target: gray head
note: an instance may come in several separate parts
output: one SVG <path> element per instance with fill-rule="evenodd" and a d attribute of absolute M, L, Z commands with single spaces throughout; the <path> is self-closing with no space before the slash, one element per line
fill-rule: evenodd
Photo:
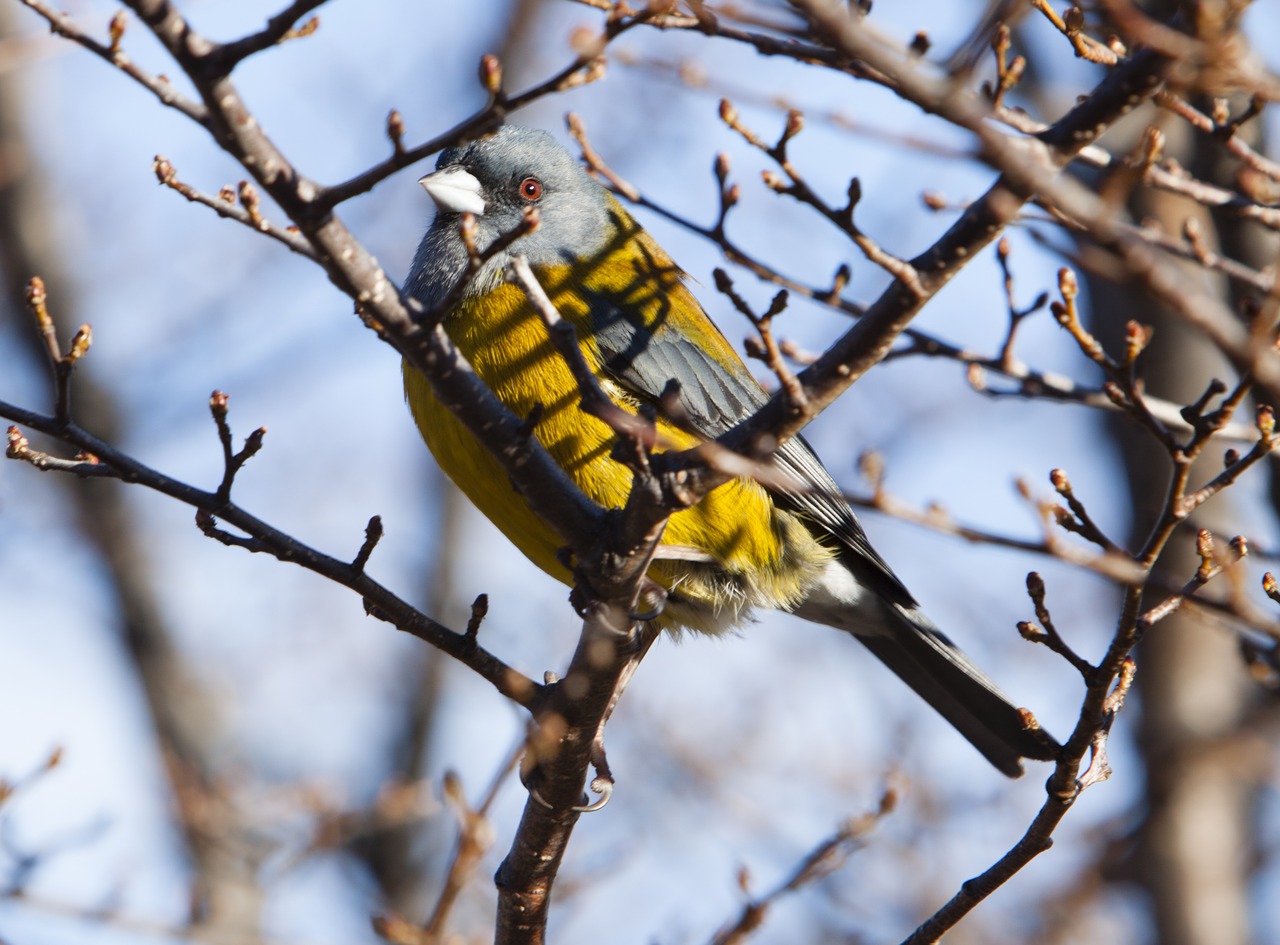
<path fill-rule="evenodd" d="M 477 246 L 482 249 L 520 224 L 525 207 L 536 206 L 542 218 L 539 228 L 487 263 L 474 280 L 469 291 L 486 291 L 500 279 L 509 253 L 523 253 L 533 265 L 563 263 L 586 258 L 603 248 L 613 227 L 607 193 L 553 137 L 542 130 L 507 125 L 495 133 L 461 147 L 445 150 L 439 157 L 436 171 L 419 180 L 438 208 L 436 217 L 420 244 L 405 289 L 429 307 L 440 301 L 465 270 L 466 254 L 459 231 L 460 213 L 470 212 L 477 218 Z"/>

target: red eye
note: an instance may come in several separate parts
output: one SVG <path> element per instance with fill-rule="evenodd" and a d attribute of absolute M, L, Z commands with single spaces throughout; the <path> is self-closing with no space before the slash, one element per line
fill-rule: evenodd
<path fill-rule="evenodd" d="M 539 180 L 533 177 L 528 177 L 521 182 L 519 188 L 519 192 L 522 197 L 529 201 L 535 201 L 539 199 L 543 192 L 543 185 Z"/>

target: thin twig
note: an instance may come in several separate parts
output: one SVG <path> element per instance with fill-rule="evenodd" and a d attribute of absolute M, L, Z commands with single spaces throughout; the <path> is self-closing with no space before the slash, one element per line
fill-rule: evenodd
<path fill-rule="evenodd" d="M 317 29 L 319 20 L 314 17 L 299 27 L 294 26 L 303 16 L 324 4 L 328 0 L 294 0 L 287 8 L 269 20 L 265 28 L 257 33 L 248 35 L 233 42 L 222 44 L 214 55 L 218 68 L 230 71 L 248 57 L 288 40 L 309 35 Z"/>
<path fill-rule="evenodd" d="M 501 693 L 526 708 L 535 705 L 542 687 L 475 644 L 475 639 L 454 632 L 421 613 L 350 563 L 333 558 L 277 529 L 212 492 L 205 492 L 151 468 L 72 424 L 0 400 L 0 415 L 74 446 L 94 458 L 70 463 L 50 463 L 41 467 L 80 475 L 109 476 L 128 483 L 141 485 L 228 522 L 252 540 L 253 550 L 260 550 L 328 578 L 359 593 L 381 618 L 455 657 L 493 685 Z M 15 439 L 26 442 L 19 431 L 10 432 L 11 450 Z M 32 461 L 20 454 L 14 458 Z"/>
<path fill-rule="evenodd" d="M 176 172 L 171 163 L 161 155 L 156 155 L 153 166 L 158 181 L 191 201 L 213 209 L 219 216 L 236 221 L 281 243 L 292 251 L 318 263 L 315 251 L 295 228 L 280 227 L 264 218 L 251 201 L 249 206 L 238 205 L 236 192 L 227 187 L 216 196 L 207 194 L 177 179 Z"/>
<path fill-rule="evenodd" d="M 118 39 L 109 44 L 104 44 L 94 39 L 75 25 L 70 15 L 58 11 L 43 0 L 18 0 L 46 20 L 53 32 L 82 47 L 111 64 L 148 90 L 163 104 L 180 112 L 204 127 L 210 128 L 209 112 L 205 105 L 181 95 L 164 76 L 151 74 L 137 66 L 119 47 Z"/>

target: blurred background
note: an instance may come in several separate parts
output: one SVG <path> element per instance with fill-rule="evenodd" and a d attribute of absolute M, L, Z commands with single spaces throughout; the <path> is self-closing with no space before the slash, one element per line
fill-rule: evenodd
<path fill-rule="evenodd" d="M 206 540 L 188 508 L 150 492 L 0 463 L 0 776 L 18 789 L 0 810 L 0 941 L 17 943 L 186 941 L 373 942 L 372 913 L 421 919 L 437 898 L 458 821 L 439 784 L 453 770 L 473 804 L 495 783 L 491 847 L 451 918 L 461 942 L 492 936 L 492 881 L 527 795 L 506 767 L 523 734 L 523 715 L 468 671 L 364 614 L 358 597 L 303 570 Z M 483 645 L 534 679 L 566 666 L 580 628 L 563 588 L 536 570 L 442 480 L 403 406 L 398 356 L 366 330 L 316 266 L 155 184 L 151 161 L 162 153 L 184 181 L 210 194 L 244 176 L 203 131 L 96 58 L 55 37 L 17 2 L 0 3 L 0 109 L 5 297 L 0 326 L 0 399 L 46 410 L 51 388 L 20 286 L 41 274 L 63 336 L 89 321 L 95 345 L 77 373 L 74 407 L 85 426 L 163 472 L 208 489 L 221 479 L 221 453 L 207 406 L 211 390 L 227 391 L 236 439 L 264 425 L 267 443 L 236 480 L 236 501 L 278 527 L 338 558 L 354 556 L 373 513 L 387 528 L 370 573 L 444 623 L 461 629 L 477 594 L 490 595 Z M 662 640 L 646 660 L 610 726 L 607 743 L 618 786 L 610 806 L 579 824 L 554 896 L 552 941 L 704 942 L 744 904 L 740 870 L 756 894 L 777 885 L 808 851 L 895 786 L 901 804 L 843 869 L 777 904 L 756 942 L 896 940 L 1013 844 L 1043 800 L 1044 765 L 1008 783 L 851 639 L 783 616 L 765 615 L 735 638 Z M 653 200 L 705 225 L 716 217 L 715 153 L 728 153 L 744 196 L 728 227 L 737 243 L 800 281 L 827 286 L 840 263 L 854 267 L 845 298 L 871 301 L 888 281 L 832 228 L 759 183 L 768 161 L 715 118 L 721 95 L 770 140 L 792 106 L 809 119 L 791 154 L 814 188 L 838 204 L 852 175 L 864 183 L 859 225 L 900 257 L 923 251 L 955 217 L 920 200 L 927 191 L 956 204 L 980 195 L 993 179 L 964 135 L 877 88 L 698 36 L 635 29 L 613 47 L 607 77 L 515 115 L 564 139 L 564 113 L 580 113 L 601 156 Z M 1170 854 L 1149 837 L 1175 783 L 1149 767 L 1188 737 L 1158 723 L 1183 716 L 1231 802 L 1201 798 L 1190 834 L 1229 840 L 1234 872 L 1201 891 L 1236 923 L 1211 942 L 1280 942 L 1274 722 L 1244 675 L 1229 628 L 1199 625 L 1171 655 L 1169 715 L 1128 706 L 1112 734 L 1113 779 L 1085 794 L 1045 854 L 947 939 L 954 942 L 1173 941 L 1163 894 L 1154 872 Z M 501 56 L 510 91 L 536 83 L 572 61 L 575 29 L 599 30 L 600 12 L 557 0 L 416 4 L 337 1 L 321 7 L 319 31 L 250 59 L 235 79 L 266 131 L 307 176 L 337 183 L 387 155 L 386 113 L 399 109 L 412 144 L 443 131 L 484 104 L 475 69 L 484 52 Z M 883 455 L 889 492 L 917 508 L 936 501 L 960 522 L 1035 541 L 1041 525 L 1014 481 L 1049 496 L 1048 470 L 1063 466 L 1096 521 L 1123 540 L 1155 487 L 1126 475 L 1126 448 L 1138 435 L 1085 408 L 979 394 L 954 360 L 907 357 L 876 368 L 805 434 L 845 489 L 867 494 L 856 463 L 864 449 Z M 1024 575 L 1042 572 L 1058 629 L 1086 657 L 1098 659 L 1116 624 L 1119 593 L 1106 579 L 1049 558 L 950 537 L 870 511 L 861 518 L 874 543 L 937 622 L 1053 733 L 1071 730 L 1084 689 L 1065 661 L 1020 639 L 1015 624 L 1032 616 Z M 432 211 L 416 181 L 426 161 L 338 210 L 395 280 L 402 278 Z M 995 252 L 972 262 L 915 326 L 970 350 L 997 353 L 1009 323 Z M 1041 17 L 1025 17 L 1014 36 L 1031 66 L 1017 101 L 1052 120 L 1101 78 Z M 877 3 L 871 22 L 904 41 L 926 29 L 939 61 L 963 46 L 982 18 L 976 3 Z M 697 282 L 696 292 L 735 345 L 750 328 L 712 288 L 719 249 L 650 212 L 637 216 Z M 1067 238 L 1031 221 L 1008 232 L 1018 305 L 1054 287 Z M 1034 368 L 1097 384 L 1097 374 L 1044 311 L 1021 326 L 1016 355 Z M 1266 469 L 1213 507 L 1213 528 L 1278 548 Z M 278 6 L 246 0 L 192 0 L 181 7 L 205 35 L 228 40 L 259 28 Z M 848 328 L 844 318 L 796 298 L 776 330 L 816 351 Z M 1256 3 L 1243 20 L 1256 54 L 1279 70 L 1280 8 Z M 131 21 L 123 46 L 143 67 L 185 83 L 143 27 Z M 115 4 L 69 0 L 65 8 L 89 34 L 105 38 Z M 1169 358 L 1194 398 L 1217 368 L 1174 353 Z M 730 266 L 740 291 L 762 308 L 775 289 Z M 1134 316 L 1128 302 L 1095 288 L 1113 322 Z M 1274 242 L 1245 236 L 1247 247 L 1275 260 Z M 1116 130 L 1122 151 L 1143 124 Z M 1216 756 L 1212 739 L 1245 733 Z"/>

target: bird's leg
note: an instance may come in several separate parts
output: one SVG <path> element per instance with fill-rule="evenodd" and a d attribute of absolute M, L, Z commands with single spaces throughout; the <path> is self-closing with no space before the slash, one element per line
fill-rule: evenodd
<path fill-rule="evenodd" d="M 592 732 L 587 758 L 595 773 L 590 783 L 591 791 L 600 796 L 592 802 L 586 797 L 571 810 L 582 812 L 598 810 L 608 802 L 615 782 L 604 746 L 604 730 L 622 695 L 642 660 L 659 635 L 659 631 L 649 625 L 637 624 L 617 605 L 609 607 L 596 602 L 590 605 L 579 650 L 565 679 L 548 672 L 540 704 L 535 709 L 526 752 L 521 764 L 520 778 L 534 801 L 549 809 L 553 807 L 540 790 L 543 779 L 543 763 L 557 757 L 564 748 L 566 729 L 583 708 L 582 699 L 591 702 L 589 677 L 598 671 L 613 676 L 613 681 Z M 619 632 L 624 621 L 630 626 L 626 633 Z"/>
<path fill-rule="evenodd" d="M 649 622 L 660 616 L 665 609 L 668 593 L 667 589 L 645 575 L 639 583 L 632 605 L 630 616 L 637 622 Z"/>
<path fill-rule="evenodd" d="M 583 812 L 598 810 L 607 804 L 612 794 L 615 780 L 607 760 L 604 743 L 605 728 L 622 695 L 648 651 L 659 636 L 659 632 L 650 627 L 633 626 L 632 634 L 637 644 L 620 673 L 608 705 L 599 723 L 591 746 L 590 759 L 596 774 L 590 785 L 591 790 L 600 796 L 598 800 L 574 809 Z"/>

